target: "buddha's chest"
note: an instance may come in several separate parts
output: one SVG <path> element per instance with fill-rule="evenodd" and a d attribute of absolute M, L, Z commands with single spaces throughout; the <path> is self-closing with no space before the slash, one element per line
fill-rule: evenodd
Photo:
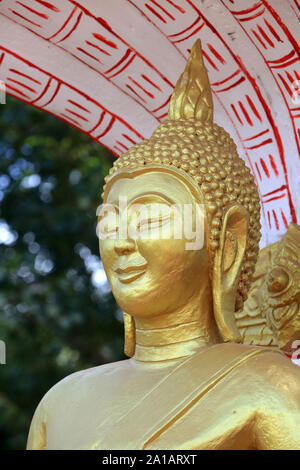
<path fill-rule="evenodd" d="M 106 390 L 96 393 L 96 389 L 92 387 L 80 396 L 74 397 L 62 406 L 58 404 L 55 415 L 47 424 L 47 448 L 52 449 L 199 449 L 244 449 L 251 448 L 251 422 L 253 414 L 250 407 L 244 406 L 246 401 L 244 395 L 239 401 L 234 394 L 222 396 L 222 391 L 218 387 L 203 396 L 195 403 L 187 403 L 182 407 L 181 415 L 177 414 L 180 408 L 168 407 L 168 400 L 158 399 L 152 401 L 150 389 L 159 388 L 159 379 L 154 377 L 148 383 L 138 380 L 129 383 L 113 384 Z M 170 402 L 172 397 L 172 390 L 170 390 Z"/>

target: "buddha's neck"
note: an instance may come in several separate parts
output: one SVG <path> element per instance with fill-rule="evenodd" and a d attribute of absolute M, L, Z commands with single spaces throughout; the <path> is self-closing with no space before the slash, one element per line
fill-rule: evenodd
<path fill-rule="evenodd" d="M 213 319 L 213 315 L 208 306 L 202 311 L 199 310 L 199 299 L 194 299 L 186 306 L 170 314 L 158 315 L 149 319 L 135 318 L 136 330 L 136 346 L 134 359 L 143 362 L 152 362 L 172 360 L 186 357 L 195 353 L 201 348 L 215 343 L 219 341 L 217 330 Z"/>

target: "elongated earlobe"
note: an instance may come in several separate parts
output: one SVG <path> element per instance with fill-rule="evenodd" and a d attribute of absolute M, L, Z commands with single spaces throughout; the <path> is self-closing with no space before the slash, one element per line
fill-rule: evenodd
<path fill-rule="evenodd" d="M 123 313 L 124 323 L 124 336 L 125 340 L 124 345 L 124 351 L 125 355 L 131 357 L 135 354 L 136 340 L 136 331 L 134 319 L 132 316 L 126 313 Z"/>
<path fill-rule="evenodd" d="M 247 245 L 247 239 L 249 220 L 249 216 L 244 207 L 238 204 L 235 204 L 226 209 L 223 221 L 220 238 L 220 245 L 215 255 L 212 280 L 213 288 L 214 310 L 214 314 L 218 329 L 224 341 L 229 342 L 241 342 L 240 334 L 235 322 L 235 305 L 238 285 L 244 256 Z"/>

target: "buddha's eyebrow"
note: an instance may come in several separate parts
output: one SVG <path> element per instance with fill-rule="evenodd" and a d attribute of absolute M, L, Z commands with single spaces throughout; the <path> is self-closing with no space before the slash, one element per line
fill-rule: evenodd
<path fill-rule="evenodd" d="M 129 205 L 130 205 L 139 201 L 140 200 L 149 202 L 153 201 L 157 203 L 158 202 L 164 203 L 168 205 L 172 205 L 175 204 L 175 201 L 159 193 L 155 192 L 148 192 L 146 193 L 142 193 L 134 197 L 129 201 Z"/>

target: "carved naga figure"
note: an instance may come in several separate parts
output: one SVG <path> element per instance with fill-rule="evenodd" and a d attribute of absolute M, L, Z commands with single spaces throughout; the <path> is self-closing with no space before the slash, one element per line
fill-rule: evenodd
<path fill-rule="evenodd" d="M 261 330 L 256 327 L 254 334 L 273 338 L 267 341 L 272 347 L 241 344 L 242 340 L 254 343 L 250 321 L 259 322 L 248 306 L 243 312 L 243 304 L 247 297 L 259 250 L 260 228 L 260 207 L 257 189 L 250 171 L 239 157 L 234 142 L 224 130 L 213 122 L 213 108 L 211 90 L 202 57 L 200 41 L 196 41 L 185 69 L 177 84 L 170 103 L 169 119 L 162 123 L 150 138 L 134 146 L 117 160 L 106 179 L 103 196 L 104 206 L 114 209 L 114 217 L 108 211 L 101 212 L 99 222 L 107 236 L 100 238 L 101 258 L 114 295 L 124 313 L 125 327 L 125 351 L 129 359 L 72 374 L 54 386 L 42 399 L 33 417 L 28 442 L 29 449 L 300 449 L 300 370 L 277 346 L 288 345 L 297 329 L 295 307 L 298 293 L 295 267 L 296 245 L 289 237 L 296 228 L 292 226 L 285 239 L 277 247 L 268 249 L 274 253 L 268 273 L 259 289 L 261 298 L 257 304 L 262 313 Z M 197 226 L 198 207 L 202 207 L 203 244 L 187 250 L 188 236 L 175 237 L 176 225 L 185 212 L 177 209 L 187 205 L 192 207 L 191 218 L 193 226 Z M 111 236 L 119 233 L 124 215 L 138 235 Z M 155 218 L 147 211 L 151 205 L 160 205 L 164 210 Z M 276 326 L 276 341 L 272 332 Z M 120 203 L 126 197 L 126 206 Z"/>
<path fill-rule="evenodd" d="M 242 312 L 236 314 L 237 325 L 239 329 L 244 343 L 269 346 L 276 346 L 290 355 L 295 351 L 295 342 L 300 339 L 300 227 L 291 223 L 288 230 L 281 240 L 263 249 L 259 254 L 252 284 Z"/>

